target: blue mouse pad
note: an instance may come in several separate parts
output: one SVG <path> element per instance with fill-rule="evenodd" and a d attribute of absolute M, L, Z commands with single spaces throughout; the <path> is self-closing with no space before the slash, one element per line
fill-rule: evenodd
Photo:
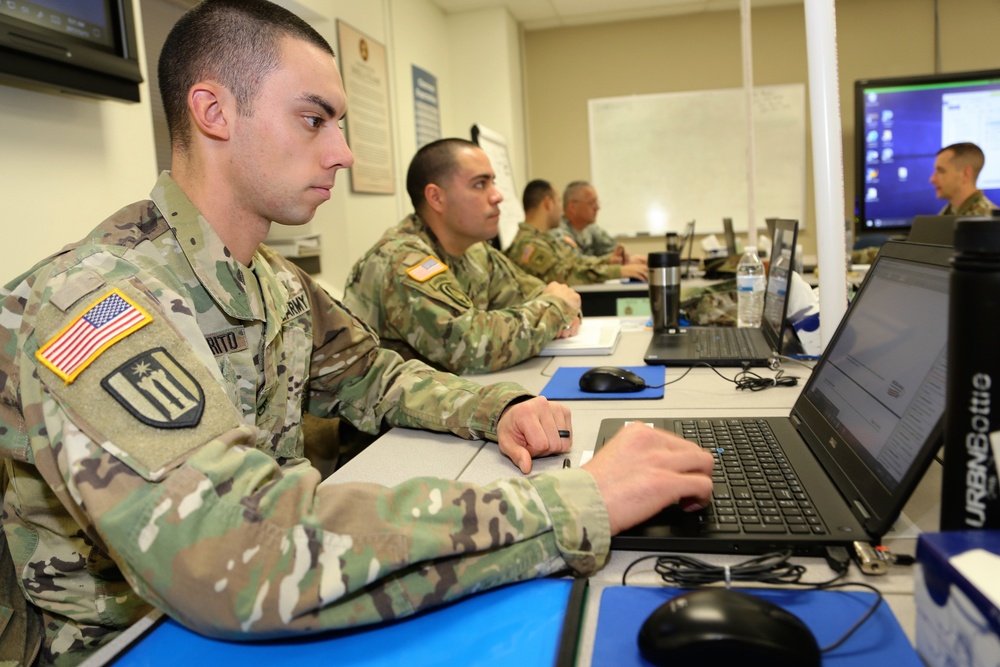
<path fill-rule="evenodd" d="M 580 389 L 579 384 L 580 377 L 593 366 L 559 367 L 542 390 L 540 395 L 552 400 L 612 400 L 635 399 L 660 399 L 664 397 L 664 387 L 647 388 L 637 392 L 620 392 L 598 393 L 585 392 Z M 646 385 L 663 385 L 665 381 L 666 368 L 662 366 L 644 366 L 625 366 L 620 368 L 632 371 L 644 379 Z"/>
<path fill-rule="evenodd" d="M 564 579 L 538 579 L 494 589 L 401 621 L 345 631 L 281 640 L 250 642 L 231 642 L 204 637 L 169 619 L 159 624 L 115 661 L 116 667 L 142 667 L 188 665 L 293 665 L 298 667 L 329 664 L 344 667 L 458 665 L 506 667 L 513 664 L 523 667 L 551 667 L 556 662 L 572 581 Z"/>
<path fill-rule="evenodd" d="M 642 623 L 654 610 L 671 598 L 687 591 L 676 588 L 629 587 L 618 586 L 605 588 L 601 596 L 599 616 L 592 662 L 594 666 L 613 665 L 624 667 L 652 667 L 639 653 L 637 638 Z M 877 597 L 872 593 L 845 589 L 828 591 L 761 588 L 737 589 L 755 595 L 777 604 L 798 617 L 811 629 L 821 648 L 832 644 L 866 613 Z M 875 613 L 842 645 L 822 656 L 822 666 L 829 667 L 888 665 L 895 667 L 924 667 L 922 662 L 887 604 L 884 600 Z"/>

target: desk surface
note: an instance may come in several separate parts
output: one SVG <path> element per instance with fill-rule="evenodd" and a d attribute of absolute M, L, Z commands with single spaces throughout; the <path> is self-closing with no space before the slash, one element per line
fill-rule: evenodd
<path fill-rule="evenodd" d="M 573 417 L 573 444 L 569 457 L 575 467 L 594 446 L 602 419 L 614 417 L 670 417 L 787 416 L 811 369 L 793 362 L 785 362 L 786 373 L 803 377 L 797 388 L 778 387 L 760 392 L 739 391 L 709 368 L 694 368 L 675 384 L 668 385 L 663 399 L 615 401 L 600 400 L 567 402 Z M 433 475 L 481 484 L 520 474 L 493 443 L 460 441 L 453 436 L 394 428 L 333 475 L 329 482 L 364 481 L 392 485 L 418 475 Z M 556 368 L 564 366 L 639 364 L 650 336 L 649 331 L 627 321 L 617 349 L 611 356 L 535 358 L 501 372 L 469 378 L 486 384 L 500 380 L 518 382 L 534 393 L 540 391 Z M 913 555 L 920 530 L 937 530 L 941 468 L 936 462 L 918 487 L 893 530 L 882 542 L 896 553 Z M 595 639 L 601 591 L 606 587 L 620 585 L 625 568 L 648 552 L 613 551 L 606 566 L 592 578 L 577 665 L 589 667 Z M 865 576 L 852 564 L 847 580 L 864 582 L 879 587 L 912 643 L 915 621 L 912 574 L 910 568 L 896 567 L 883 576 Z M 822 558 L 796 558 L 808 568 L 807 581 L 825 581 L 834 575 Z M 661 586 L 650 562 L 635 567 L 629 574 L 629 584 Z M 532 474 L 560 469 L 564 456 L 535 460 Z M 703 559 L 720 564 L 736 564 L 747 556 L 704 555 Z M 667 382 L 675 380 L 688 369 L 667 369 Z M 728 369 L 721 372 L 731 378 L 735 371 Z"/>

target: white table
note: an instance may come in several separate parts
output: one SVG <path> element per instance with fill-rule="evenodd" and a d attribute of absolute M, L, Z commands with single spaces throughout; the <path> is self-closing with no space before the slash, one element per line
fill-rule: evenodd
<path fill-rule="evenodd" d="M 707 368 L 694 368 L 676 384 L 667 386 L 663 400 L 567 401 L 573 415 L 573 446 L 569 454 L 573 466 L 594 447 L 601 421 L 606 418 L 777 416 L 788 415 L 810 372 L 806 366 L 785 362 L 786 373 L 803 377 L 796 388 L 777 387 L 757 392 L 740 391 Z M 453 436 L 394 428 L 337 471 L 326 483 L 362 481 L 393 485 L 415 476 L 430 475 L 481 484 L 521 474 L 493 443 L 461 441 Z M 640 365 L 651 332 L 628 322 L 616 351 L 611 356 L 535 358 L 499 373 L 468 377 L 486 384 L 498 381 L 516 381 L 532 392 L 540 392 L 556 368 L 563 366 Z M 920 530 L 937 530 L 941 466 L 935 463 L 918 487 L 892 532 L 882 542 L 896 553 L 913 555 Z M 620 585 L 623 572 L 632 561 L 649 553 L 614 550 L 604 568 L 592 578 L 577 664 L 589 667 L 595 639 L 601 590 L 608 586 Z M 912 643 L 915 623 L 912 570 L 906 567 L 894 567 L 884 576 L 865 576 L 852 564 L 848 580 L 865 582 L 880 589 Z M 826 581 L 834 574 L 822 558 L 795 558 L 808 567 L 807 581 Z M 629 584 L 660 586 L 650 560 L 629 572 Z M 564 456 L 534 461 L 532 474 L 560 469 Z M 736 564 L 747 556 L 703 555 L 703 559 L 720 564 Z M 667 382 L 680 376 L 686 369 L 667 369 Z M 738 369 L 724 369 L 722 373 L 732 378 Z"/>

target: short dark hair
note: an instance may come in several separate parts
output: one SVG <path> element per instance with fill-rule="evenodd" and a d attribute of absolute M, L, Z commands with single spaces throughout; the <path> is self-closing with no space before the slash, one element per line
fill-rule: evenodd
<path fill-rule="evenodd" d="M 406 188 L 415 211 L 420 215 L 426 202 L 425 191 L 427 185 L 433 183 L 438 185 L 454 172 L 458 165 L 455 156 L 460 149 L 468 147 L 479 148 L 475 143 L 461 138 L 444 138 L 427 144 L 420 148 L 412 159 L 407 172 Z"/>
<path fill-rule="evenodd" d="M 983 152 L 979 146 L 971 142 L 959 142 L 945 147 L 939 150 L 937 155 L 949 150 L 953 152 L 954 156 L 953 161 L 958 163 L 962 167 L 967 166 L 971 166 L 973 170 L 973 180 L 976 180 L 985 163 L 985 157 Z"/>
<path fill-rule="evenodd" d="M 187 120 L 187 95 L 192 85 L 202 80 L 213 80 L 226 87 L 236 98 L 238 113 L 244 116 L 250 115 L 261 83 L 269 73 L 279 66 L 281 39 L 288 36 L 303 40 L 333 55 L 332 47 L 315 29 L 290 11 L 265 0 L 205 0 L 183 15 L 170 31 L 163 46 L 158 65 L 159 86 L 172 145 L 185 150 L 190 147 L 191 136 Z"/>
<path fill-rule="evenodd" d="M 523 208 L 525 212 L 532 210 L 539 206 L 544 200 L 548 196 L 556 197 L 556 191 L 549 182 L 541 179 L 535 179 L 528 183 L 523 193 L 522 200 Z"/>

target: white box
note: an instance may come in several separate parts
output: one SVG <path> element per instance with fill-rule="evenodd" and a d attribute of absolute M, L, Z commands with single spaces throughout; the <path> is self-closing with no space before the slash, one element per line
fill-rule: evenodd
<path fill-rule="evenodd" d="M 1000 531 L 956 531 L 922 534 L 918 540 L 916 568 L 914 574 L 914 593 L 917 616 L 915 632 L 917 649 L 924 661 L 931 667 L 997 667 L 1000 663 L 1000 575 Z"/>

